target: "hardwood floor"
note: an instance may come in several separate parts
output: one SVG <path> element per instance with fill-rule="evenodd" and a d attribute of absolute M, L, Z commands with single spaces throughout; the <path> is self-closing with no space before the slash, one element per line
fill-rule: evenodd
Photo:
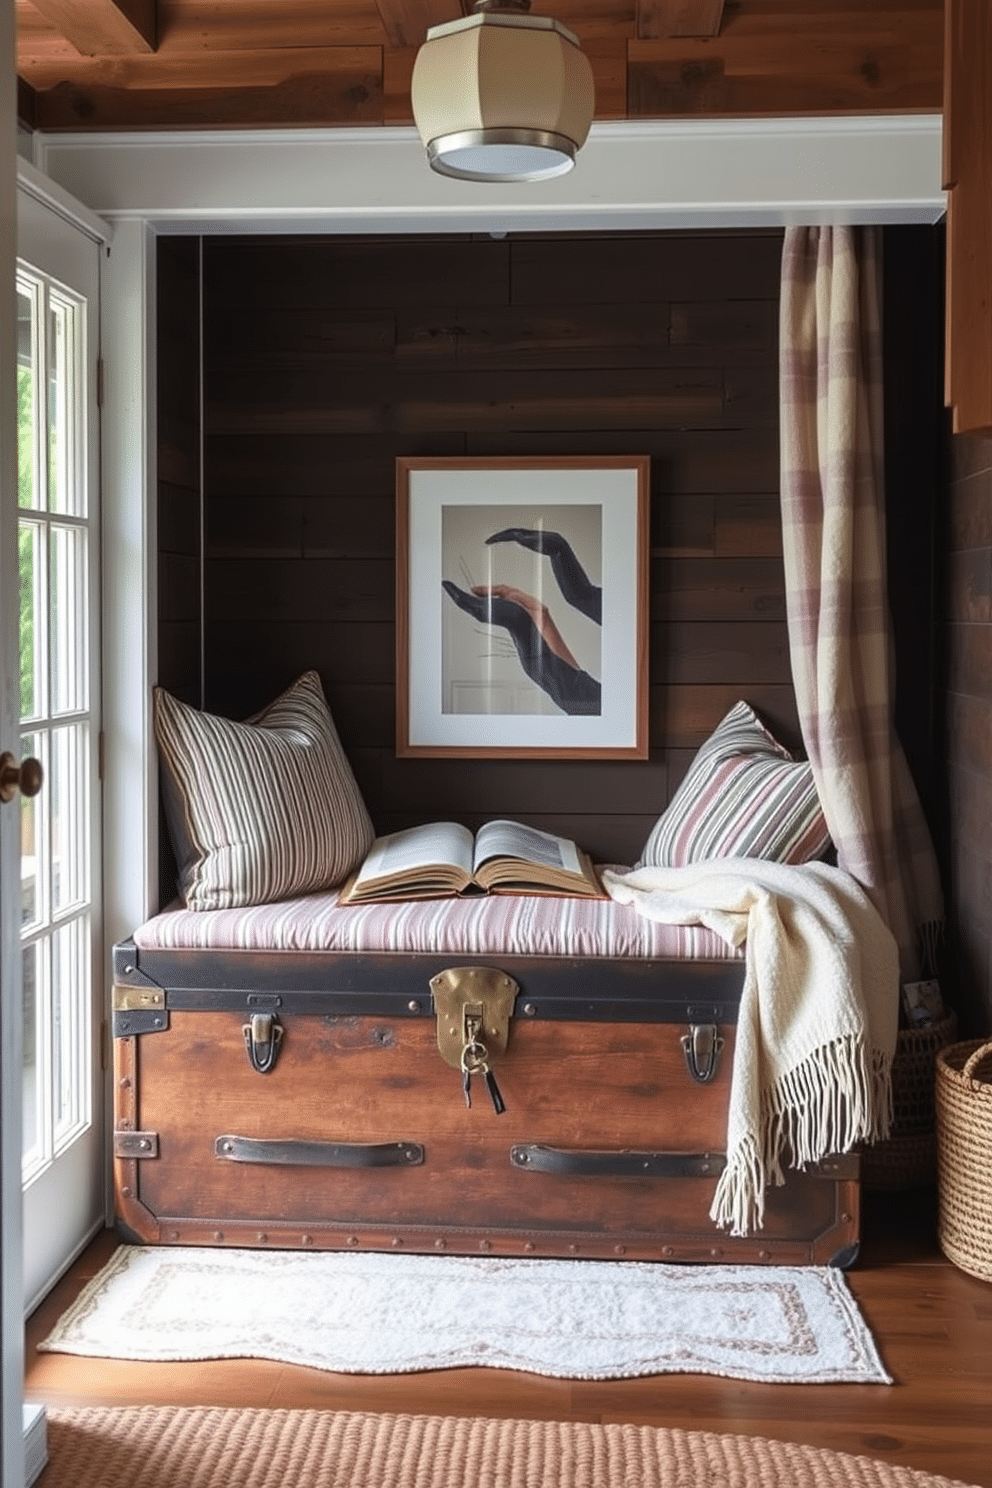
<path fill-rule="evenodd" d="M 445 1414 L 636 1423 L 735 1433 L 803 1442 L 924 1469 L 985 1488 L 992 1488 L 992 1287 L 950 1266 L 936 1247 L 932 1198 L 915 1194 L 865 1196 L 861 1258 L 847 1276 L 895 1382 L 890 1386 L 772 1386 L 694 1375 L 652 1377 L 627 1381 L 573 1382 L 492 1370 L 461 1370 L 388 1377 L 346 1376 L 261 1361 L 216 1361 L 168 1365 L 99 1360 L 36 1352 L 36 1346 L 87 1279 L 99 1269 L 118 1242 L 110 1231 L 98 1237 L 30 1319 L 27 1328 L 26 1399 L 51 1404 L 197 1404 Z"/>

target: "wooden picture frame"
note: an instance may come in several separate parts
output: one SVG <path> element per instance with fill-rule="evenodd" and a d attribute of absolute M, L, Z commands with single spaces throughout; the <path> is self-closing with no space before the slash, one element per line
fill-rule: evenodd
<path fill-rule="evenodd" d="M 649 456 L 594 457 L 398 458 L 396 470 L 397 755 L 401 757 L 648 758 L 648 564 Z"/>

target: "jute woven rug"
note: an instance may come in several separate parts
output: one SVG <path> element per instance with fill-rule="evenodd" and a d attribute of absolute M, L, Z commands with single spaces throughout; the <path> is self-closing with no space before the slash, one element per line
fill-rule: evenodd
<path fill-rule="evenodd" d="M 63 1409 L 49 1413 L 49 1464 L 37 1488 L 951 1488 L 951 1480 L 913 1469 L 794 1444 L 742 1437 L 637 1426 L 321 1412 L 144 1407 L 120 1409 Z"/>
<path fill-rule="evenodd" d="M 122 1246 L 40 1345 L 44 1350 L 123 1359 L 160 1360 L 255 1357 L 348 1373 L 381 1374 L 477 1366 L 521 1370 L 557 1378 L 601 1379 L 690 1372 L 781 1383 L 890 1383 L 842 1273 L 829 1267 L 685 1267 L 657 1264 L 475 1257 Z"/>

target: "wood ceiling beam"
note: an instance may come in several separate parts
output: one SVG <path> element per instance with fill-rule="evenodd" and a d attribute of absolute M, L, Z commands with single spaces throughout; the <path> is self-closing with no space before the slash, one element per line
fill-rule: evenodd
<path fill-rule="evenodd" d="M 229 54 L 205 53 L 183 57 L 100 58 L 81 62 L 67 82 L 56 67 L 47 75 L 37 70 L 31 79 L 35 92 L 38 129 L 257 127 L 381 124 L 382 120 L 382 47 L 291 49 Z"/>
<path fill-rule="evenodd" d="M 460 0 L 375 0 L 390 46 L 395 47 L 418 47 L 424 41 L 427 29 L 432 26 L 460 19 L 462 15 Z"/>
<path fill-rule="evenodd" d="M 719 35 L 723 17 L 724 0 L 637 0 L 636 8 L 637 22 L 637 38 L 642 39 L 660 39 L 672 37 L 710 37 Z"/>
<path fill-rule="evenodd" d="M 633 40 L 628 45 L 628 116 L 633 117 L 701 117 L 859 113 L 940 112 L 943 102 L 943 12 L 937 5 L 921 8 L 908 0 L 897 10 L 876 11 L 868 8 L 851 14 L 841 36 L 836 33 L 826 12 L 782 13 L 779 28 L 748 28 L 735 22 L 718 37 Z"/>
<path fill-rule="evenodd" d="M 157 28 L 156 0 L 32 0 L 35 8 L 83 56 L 127 56 L 155 53 Z"/>

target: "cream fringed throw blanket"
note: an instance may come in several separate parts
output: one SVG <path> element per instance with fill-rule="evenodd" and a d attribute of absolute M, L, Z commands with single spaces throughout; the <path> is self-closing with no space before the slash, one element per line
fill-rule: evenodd
<path fill-rule="evenodd" d="M 765 1186 L 784 1182 L 783 1161 L 796 1168 L 888 1134 L 891 1102 L 891 1062 L 897 1034 L 899 965 L 897 943 L 860 886 L 847 873 L 819 862 L 797 867 L 751 859 L 723 859 L 677 868 L 644 867 L 622 875 L 606 871 L 602 877 L 609 895 L 649 918 L 665 923 L 705 925 L 734 947 L 745 944 L 746 972 L 739 1014 L 728 1120 L 727 1159 L 709 1216 L 733 1234 L 744 1234 L 762 1226 Z"/>

